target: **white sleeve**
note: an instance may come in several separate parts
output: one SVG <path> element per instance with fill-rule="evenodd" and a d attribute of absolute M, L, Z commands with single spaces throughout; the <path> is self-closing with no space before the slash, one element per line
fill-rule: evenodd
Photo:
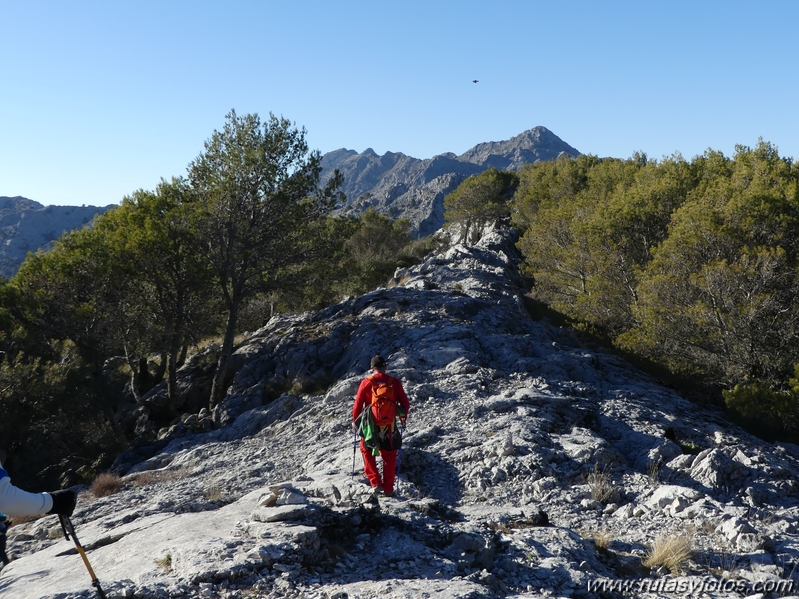
<path fill-rule="evenodd" d="M 10 516 L 16 516 L 35 515 L 48 512 L 53 508 L 53 503 L 51 495 L 47 493 L 32 493 L 26 492 L 12 485 L 9 477 L 5 476 L 0 481 L 0 512 L 4 513 Z"/>

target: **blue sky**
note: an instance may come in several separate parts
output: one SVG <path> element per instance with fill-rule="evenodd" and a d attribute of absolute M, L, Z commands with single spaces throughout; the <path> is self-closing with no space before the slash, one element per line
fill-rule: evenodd
<path fill-rule="evenodd" d="M 778 146 L 781 155 L 799 159 L 799 64 L 795 31 L 799 18 L 799 2 L 675 1 L 668 2 L 440 1 L 200 1 L 73 2 L 0 0 L 0 195 L 24 196 L 46 205 L 114 205 L 138 188 L 154 189 L 160 179 L 181 176 L 229 111 L 282 115 L 306 129 L 309 145 L 323 153 L 340 148 L 398 152 L 424 159 L 447 151 L 462 153 L 479 142 L 504 140 L 540 124 L 583 153 L 626 158 L 640 150 L 657 159 L 679 152 L 688 159 L 710 148 L 732 156 L 736 144 L 754 146 L 760 137 Z"/>

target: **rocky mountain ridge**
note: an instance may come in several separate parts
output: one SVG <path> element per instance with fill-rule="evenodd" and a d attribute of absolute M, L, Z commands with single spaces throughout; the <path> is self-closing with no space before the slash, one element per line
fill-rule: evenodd
<path fill-rule="evenodd" d="M 444 223 L 443 198 L 457 187 L 463 179 L 492 167 L 514 171 L 523 164 L 556 158 L 563 153 L 574 157 L 580 153 L 543 127 L 535 127 L 508 140 L 481 143 L 459 156 L 449 153 L 422 160 L 399 153 L 388 152 L 380 157 L 370 148 L 360 154 L 352 150 L 341 149 L 327 153 L 322 158 L 322 178 L 325 182 L 337 168 L 345 177 L 343 189 L 348 199 L 347 204 L 338 208 L 336 214 L 357 215 L 371 207 L 393 218 L 409 218 L 416 235 L 425 236 L 437 231 Z M 23 197 L 0 196 L 0 275 L 9 278 L 15 274 L 28 252 L 44 248 L 64 233 L 85 226 L 97 215 L 114 206 L 46 206 Z"/>
<path fill-rule="evenodd" d="M 338 208 L 338 214 L 357 215 L 372 207 L 382 214 L 395 218 L 409 218 L 416 235 L 427 236 L 440 229 L 444 222 L 443 198 L 456 189 L 464 179 L 493 167 L 502 170 L 517 170 L 525 164 L 556 159 L 560 155 L 576 156 L 580 153 L 544 127 L 539 126 L 524 132 L 508 140 L 482 143 L 458 156 L 452 153 L 441 154 L 429 159 L 417 159 L 401 153 L 388 152 L 380 157 L 370 148 L 359 154 L 353 150 L 341 149 L 327 153 L 322 158 L 322 177 L 325 181 L 337 168 L 344 177 L 343 190 L 347 198 L 347 204 Z"/>
<path fill-rule="evenodd" d="M 85 226 L 91 222 L 94 216 L 108 210 L 111 206 L 102 207 L 90 206 L 47 206 L 20 196 L 12 197 L 0 196 L 0 276 L 8 278 L 13 276 L 28 253 L 44 248 L 65 233 Z"/>
<path fill-rule="evenodd" d="M 691 404 L 610 352 L 582 341 L 573 331 L 528 317 L 512 230 L 489 231 L 476 245 L 456 245 L 396 274 L 392 285 L 314 313 L 275 316 L 264 328 L 248 335 L 237 351 L 236 373 L 226 398 L 211 414 L 204 409 L 160 430 L 161 446 L 124 453 L 114 465 L 123 482 L 119 492 L 98 498 L 82 492 L 73 520 L 93 567 L 109 597 L 157 598 L 178 597 L 343 599 L 436 597 L 442 599 L 621 596 L 671 597 L 682 588 L 704 596 L 791 594 L 799 574 L 799 448 L 789 444 L 768 444 L 727 423 L 722 414 Z M 397 498 L 377 497 L 367 485 L 349 424 L 353 394 L 376 351 L 389 358 L 389 371 L 402 379 L 412 404 L 402 449 Z M 94 597 L 88 574 L 71 544 L 62 539 L 53 516 L 13 527 L 8 538 L 13 561 L 0 572 L 0 593 L 11 598 L 72 599 Z M 678 562 L 643 563 L 652 546 L 669 538 L 683 540 L 692 551 Z M 186 386 L 199 367 L 197 360 L 180 372 Z M 146 405 L 139 417 L 141 427 L 151 418 Z M 274 389 L 296 389 L 272 399 Z"/>

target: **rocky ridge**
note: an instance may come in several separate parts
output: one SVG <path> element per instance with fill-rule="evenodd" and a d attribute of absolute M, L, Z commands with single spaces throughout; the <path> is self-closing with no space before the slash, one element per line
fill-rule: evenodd
<path fill-rule="evenodd" d="M 13 276 L 28 253 L 46 247 L 66 232 L 80 228 L 90 223 L 96 214 L 106 211 L 110 206 L 103 207 L 89 206 L 45 206 L 37 202 L 21 197 L 12 197 L 0 196 L 0 276 L 8 278 Z"/>
<path fill-rule="evenodd" d="M 361 153 L 345 149 L 327 153 L 322 158 L 322 179 L 326 181 L 336 168 L 344 175 L 343 190 L 348 200 L 346 205 L 338 208 L 337 213 L 356 216 L 373 206 L 379 213 L 395 218 L 409 218 L 416 235 L 427 236 L 441 228 L 444 222 L 443 198 L 456 189 L 464 179 L 493 167 L 502 170 L 518 170 L 523 164 L 552 160 L 563 154 L 576 157 L 580 153 L 544 127 L 539 126 L 524 132 L 508 140 L 482 143 L 458 156 L 453 153 L 446 153 L 422 160 L 399 153 L 388 152 L 380 157 L 370 148 Z"/>
<path fill-rule="evenodd" d="M 352 150 L 341 149 L 327 153 L 322 158 L 322 182 L 326 181 L 336 168 L 345 176 L 343 189 L 348 199 L 347 205 L 338 207 L 336 214 L 356 216 L 371 207 L 395 219 L 404 217 L 410 219 L 415 235 L 426 236 L 438 230 L 444 223 L 443 199 L 467 177 L 492 167 L 514 171 L 526 163 L 554 159 L 563 153 L 574 157 L 580 153 L 543 127 L 536 127 L 508 140 L 482 143 L 459 156 L 449 153 L 423 160 L 390 151 L 380 157 L 370 148 L 360 154 Z M 0 196 L 0 276 L 11 278 L 29 252 L 45 249 L 61 235 L 89 224 L 95 215 L 103 212 L 114 206 L 46 206 L 25 198 Z"/>
<path fill-rule="evenodd" d="M 313 314 L 277 316 L 238 348 L 238 370 L 225 401 L 210 414 L 203 410 L 160 432 L 164 445 L 145 459 L 133 451 L 116 462 L 124 484 L 118 493 L 97 499 L 83 492 L 72 521 L 108 597 L 332 598 L 410 598 L 473 599 L 503 597 L 672 596 L 681 584 L 713 597 L 747 594 L 794 585 L 799 554 L 799 447 L 764 443 L 724 421 L 723 415 L 695 406 L 606 350 L 585 343 L 570 330 L 528 317 L 512 231 L 497 229 L 472 246 L 457 245 L 413 268 L 397 271 L 393 284 Z M 391 372 L 402 379 L 413 405 L 402 449 L 398 498 L 375 497 L 365 483 L 349 423 L 353 393 L 377 350 L 388 358 Z M 0 572 L 2 597 L 83 598 L 95 596 L 75 547 L 60 538 L 56 519 L 48 517 L 11 528 L 8 547 L 14 560 Z M 693 553 L 681 567 L 642 566 L 649 546 L 670 535 L 689 540 Z M 270 399 L 269 388 L 326 386 L 326 390 Z"/>

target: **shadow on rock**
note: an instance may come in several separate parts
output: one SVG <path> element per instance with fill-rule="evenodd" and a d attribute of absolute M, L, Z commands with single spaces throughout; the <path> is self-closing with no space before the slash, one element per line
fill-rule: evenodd
<path fill-rule="evenodd" d="M 401 472 L 418 490 L 423 497 L 429 497 L 449 506 L 455 505 L 463 498 L 463 490 L 459 478 L 459 472 L 457 468 L 443 460 L 438 454 L 411 447 L 403 447 L 401 459 Z"/>

